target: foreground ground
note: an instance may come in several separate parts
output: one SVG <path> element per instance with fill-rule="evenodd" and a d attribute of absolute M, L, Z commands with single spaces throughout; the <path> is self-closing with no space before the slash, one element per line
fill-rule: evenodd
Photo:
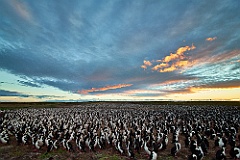
<path fill-rule="evenodd" d="M 74 152 L 68 152 L 62 147 L 56 150 L 46 153 L 48 147 L 44 147 L 38 150 L 31 145 L 17 144 L 14 135 L 10 136 L 10 140 L 9 144 L 4 144 L 0 143 L 0 160 L 31 159 L 42 159 L 46 160 L 50 158 L 57 160 L 64 160 L 66 159 L 73 160 L 77 159 L 92 160 L 96 159 L 105 160 L 131 159 L 125 154 L 121 155 L 117 150 L 108 144 L 104 150 L 97 149 L 93 152 L 88 150 L 85 152 L 79 151 L 75 145 L 74 148 Z M 108 103 L 100 102 L 98 103 L 86 103 L 81 104 L 67 103 L 3 103 L 0 104 L 0 109 L 5 110 L 11 109 L 30 108 L 83 108 L 86 106 L 90 106 L 93 104 L 96 108 L 96 106 L 106 110 L 110 109 L 114 109 L 118 110 L 120 105 L 122 107 L 121 110 L 138 110 L 138 103 L 114 103 L 114 105 L 104 105 Z M 165 110 L 167 104 L 167 109 L 172 111 L 177 110 L 185 106 L 192 106 L 200 108 L 199 111 L 206 110 L 206 107 L 219 107 L 223 113 L 227 107 L 232 109 L 239 110 L 239 102 L 222 102 L 224 103 L 218 102 L 215 103 L 211 102 L 195 102 L 198 104 L 194 104 L 193 102 L 184 103 L 184 102 L 174 104 L 167 102 L 155 102 L 151 103 L 146 101 L 139 106 L 143 107 L 147 110 L 154 111 Z M 158 152 L 158 160 L 167 160 L 176 159 L 176 157 L 174 157 L 170 154 L 173 144 L 171 144 L 173 132 L 168 134 L 169 141 L 169 145 L 166 150 L 162 150 Z M 177 155 L 177 159 L 181 160 L 182 159 L 187 159 L 187 157 L 190 153 L 189 148 L 184 148 L 184 134 L 179 134 L 179 140 L 182 145 L 182 149 Z M 210 145 L 208 154 L 204 156 L 203 160 L 211 160 L 215 158 L 216 151 L 220 148 L 214 146 L 214 140 L 209 140 Z M 148 155 L 146 153 L 142 148 L 140 154 L 136 153 L 135 158 L 138 159 L 148 159 Z M 227 159 L 232 159 L 229 155 L 230 148 L 231 147 L 227 146 L 226 151 L 227 155 Z M 236 143 L 239 144 L 239 139 L 236 139 Z M 110 106 L 117 106 L 115 107 L 108 107 Z M 131 104 L 129 108 L 129 104 Z"/>

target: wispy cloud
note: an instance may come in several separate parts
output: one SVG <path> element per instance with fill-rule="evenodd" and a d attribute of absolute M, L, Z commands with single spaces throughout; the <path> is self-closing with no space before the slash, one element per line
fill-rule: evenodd
<path fill-rule="evenodd" d="M 17 80 L 18 82 L 19 83 L 24 86 L 27 86 L 40 88 L 41 86 L 35 83 L 36 82 L 27 81 Z"/>
<path fill-rule="evenodd" d="M 203 88 L 208 89 L 227 89 L 236 88 L 240 88 L 240 81 L 238 80 L 232 80 L 230 81 L 222 81 L 212 84 L 207 84 L 201 85 L 197 87 L 193 87 L 193 88 L 198 89 L 205 89 Z"/>
<path fill-rule="evenodd" d="M 25 20 L 29 22 L 34 23 L 32 14 L 31 13 L 29 9 L 26 4 L 25 5 L 23 1 L 13 0 L 11 1 L 9 1 L 9 3 L 17 14 L 18 15 Z"/>
<path fill-rule="evenodd" d="M 0 96 L 9 96 L 13 97 L 11 96 L 16 97 L 29 97 L 29 95 L 18 92 L 5 90 L 0 90 Z"/>
<path fill-rule="evenodd" d="M 115 85 L 109 85 L 104 87 L 98 88 L 93 88 L 86 90 L 79 90 L 78 93 L 81 94 L 87 94 L 93 92 L 105 91 L 110 90 L 118 89 L 132 86 L 132 84 L 119 84 Z"/>
<path fill-rule="evenodd" d="M 0 90 L 0 97 L 12 97 L 27 98 L 32 98 L 41 99 L 45 99 L 60 98 L 64 98 L 63 96 L 47 95 L 37 95 L 25 94 L 20 92 L 5 90 Z"/>
<path fill-rule="evenodd" d="M 206 41 L 213 41 L 217 39 L 217 37 L 210 37 L 206 38 Z"/>
<path fill-rule="evenodd" d="M 240 50 L 234 50 L 230 51 L 227 51 L 222 53 L 216 54 L 218 55 L 209 56 L 209 54 L 204 54 L 203 52 L 203 56 L 196 59 L 193 61 L 196 61 L 196 64 L 214 63 L 218 63 L 226 61 L 233 59 L 236 59 L 236 61 L 240 59 Z M 195 58 L 194 56 L 193 58 Z"/>
<path fill-rule="evenodd" d="M 31 96 L 36 98 L 39 99 L 46 99 L 59 98 L 65 98 L 63 96 L 59 96 L 49 95 L 33 95 L 35 96 Z"/>

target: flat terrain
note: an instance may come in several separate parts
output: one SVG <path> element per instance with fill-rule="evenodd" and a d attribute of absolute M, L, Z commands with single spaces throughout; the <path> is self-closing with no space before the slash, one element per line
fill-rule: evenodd
<path fill-rule="evenodd" d="M 95 112 L 99 113 L 99 118 L 103 121 L 109 117 L 112 118 L 112 115 L 116 115 L 116 119 L 120 119 L 124 121 L 125 115 L 129 116 L 129 123 L 133 121 L 134 118 L 138 118 L 143 116 L 148 118 L 145 123 L 157 121 L 161 122 L 167 119 L 163 116 L 168 116 L 168 114 L 173 114 L 173 125 L 178 126 L 180 130 L 179 138 L 182 148 L 177 154 L 177 157 L 173 157 L 170 153 L 173 146 L 172 142 L 173 132 L 170 131 L 167 136 L 169 140 L 168 147 L 164 150 L 158 150 L 158 160 L 184 159 L 186 160 L 191 153 L 189 149 L 184 144 L 185 136 L 182 130 L 182 126 L 185 120 L 182 116 L 186 114 L 192 115 L 193 117 L 189 117 L 191 122 L 195 122 L 199 120 L 212 120 L 212 124 L 218 123 L 214 121 L 225 120 L 231 116 L 238 118 L 236 124 L 239 124 L 240 118 L 240 102 L 205 101 L 205 102 L 194 101 L 188 102 L 166 102 L 160 101 L 158 102 L 95 102 L 73 103 L 0 103 L 1 116 L 3 117 L 5 113 L 13 114 L 17 111 L 20 110 L 31 114 L 39 111 L 43 113 L 42 109 L 46 109 L 47 113 L 49 110 L 51 116 L 55 116 L 54 113 L 61 115 L 62 112 L 66 112 L 66 116 L 71 116 L 72 113 L 76 113 L 81 116 L 85 114 L 88 115 L 96 115 Z M 52 158 L 55 160 L 73 160 L 77 159 L 92 160 L 111 160 L 130 159 L 126 153 L 120 154 L 113 145 L 107 144 L 104 150 L 97 147 L 94 152 L 88 149 L 84 152 L 78 149 L 74 140 L 72 142 L 74 151 L 70 152 L 68 151 L 62 146 L 47 153 L 47 147 L 45 146 L 38 150 L 31 144 L 30 139 L 28 144 L 22 144 L 24 143 L 17 144 L 14 134 L 10 136 L 10 140 L 8 144 L 4 144 L 0 142 L 0 160 L 13 160 L 22 159 L 45 160 Z M 209 146 L 208 153 L 204 156 L 203 160 L 213 160 L 218 149 L 214 144 L 215 139 L 208 138 L 209 142 Z M 135 150 L 135 159 L 148 159 L 148 156 L 142 147 L 139 154 Z M 227 144 L 226 151 L 227 159 L 231 159 L 229 152 L 231 147 Z M 238 127 L 236 138 L 236 144 L 240 144 L 238 137 L 240 130 Z M 153 134 L 157 134 L 157 129 L 153 128 Z M 203 135 L 206 133 L 202 129 L 201 134 Z M 0 123 L 2 132 L 3 124 Z M 197 139 L 194 135 L 191 139 Z M 123 117 L 119 116 L 122 112 Z M 204 119 L 205 115 L 207 119 Z M 214 117 L 209 117 L 211 115 Z"/>

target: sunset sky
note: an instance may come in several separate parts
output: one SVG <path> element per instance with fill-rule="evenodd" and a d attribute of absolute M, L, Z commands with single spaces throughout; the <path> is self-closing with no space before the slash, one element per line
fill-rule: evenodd
<path fill-rule="evenodd" d="M 25 0 L 0 0 L 0 101 L 74 101 L 97 100 L 220 100 L 240 100 L 240 0 L 221 1 L 217 0 L 111 0 L 73 0 L 69 1 L 61 0 L 43 0 L 39 1 Z"/>

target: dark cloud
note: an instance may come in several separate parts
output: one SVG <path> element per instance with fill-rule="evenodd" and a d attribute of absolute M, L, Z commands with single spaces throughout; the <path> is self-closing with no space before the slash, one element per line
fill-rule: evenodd
<path fill-rule="evenodd" d="M 80 85 L 76 84 L 77 83 L 61 80 L 52 80 L 45 79 L 41 80 L 36 80 L 37 83 L 38 81 L 38 83 L 43 85 L 43 84 L 55 87 L 60 89 L 64 91 L 76 92 L 79 87 L 80 89 Z"/>
<path fill-rule="evenodd" d="M 24 81 L 18 80 L 18 83 L 22 84 L 23 86 L 27 86 L 34 87 L 41 88 L 41 86 L 35 83 L 28 81 Z"/>
<path fill-rule="evenodd" d="M 159 93 L 135 93 L 137 94 L 133 94 L 130 96 L 139 97 L 158 97 L 163 95 L 165 94 Z"/>
<path fill-rule="evenodd" d="M 58 98 L 63 98 L 63 96 L 59 96 L 47 95 L 35 95 L 37 96 L 32 96 L 38 99 L 45 99 Z"/>
<path fill-rule="evenodd" d="M 197 86 L 197 87 L 202 88 L 214 88 L 212 89 L 217 88 L 240 88 L 240 80 L 231 80 L 227 81 L 224 81 L 214 82 L 202 85 Z"/>
<path fill-rule="evenodd" d="M 4 97 L 14 97 L 27 98 L 32 97 L 30 98 L 45 99 L 60 98 L 65 98 L 62 96 L 46 95 L 29 95 L 18 92 L 5 90 L 0 90 L 0 98 L 1 96 Z"/>
<path fill-rule="evenodd" d="M 2 84 L 12 84 L 14 83 L 4 82 L 0 82 L 0 86 Z"/>
<path fill-rule="evenodd" d="M 9 96 L 13 97 L 11 96 L 16 97 L 24 97 L 25 98 L 30 96 L 28 95 L 13 91 L 1 90 L 0 90 L 0 96 L 5 96 L 3 97 L 8 96 Z"/>

